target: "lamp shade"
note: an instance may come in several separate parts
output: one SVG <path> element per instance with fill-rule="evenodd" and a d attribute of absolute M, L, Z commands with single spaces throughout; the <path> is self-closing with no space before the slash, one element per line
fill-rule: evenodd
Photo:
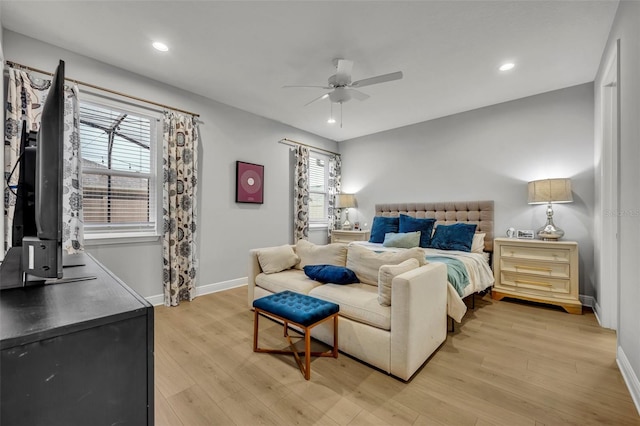
<path fill-rule="evenodd" d="M 336 204 L 336 208 L 352 208 L 357 206 L 356 199 L 354 194 L 339 194 L 337 195 Z"/>
<path fill-rule="evenodd" d="M 563 203 L 573 202 L 571 184 L 571 180 L 567 178 L 562 178 L 560 179 L 548 179 L 532 181 L 528 183 L 528 204 Z"/>

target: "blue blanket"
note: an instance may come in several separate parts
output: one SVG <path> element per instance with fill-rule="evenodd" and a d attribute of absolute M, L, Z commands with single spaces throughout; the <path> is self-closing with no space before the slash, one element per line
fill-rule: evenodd
<path fill-rule="evenodd" d="M 463 262 L 453 258 L 441 256 L 426 256 L 426 260 L 429 262 L 441 263 L 445 263 L 447 267 L 448 280 L 453 286 L 461 297 L 464 295 L 464 288 L 469 285 L 469 278 L 467 270 Z"/>

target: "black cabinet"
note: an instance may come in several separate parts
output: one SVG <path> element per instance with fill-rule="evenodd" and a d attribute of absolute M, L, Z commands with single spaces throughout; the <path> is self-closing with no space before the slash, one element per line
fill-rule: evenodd
<path fill-rule="evenodd" d="M 5 290 L 0 293 L 0 422 L 3 426 L 22 425 L 154 425 L 154 372 L 153 307 L 145 300 L 88 255 L 86 265 L 64 269 L 65 278 L 96 276 L 92 279 L 34 287 Z"/>

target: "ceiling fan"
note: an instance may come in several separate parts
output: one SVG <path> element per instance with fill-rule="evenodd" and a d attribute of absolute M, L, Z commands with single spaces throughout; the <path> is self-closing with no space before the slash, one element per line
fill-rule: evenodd
<path fill-rule="evenodd" d="M 350 100 L 352 97 L 361 101 L 368 99 L 369 95 L 358 90 L 359 88 L 372 85 L 401 79 L 404 75 L 401 71 L 380 75 L 351 82 L 351 77 L 353 65 L 353 61 L 344 59 L 334 59 L 333 62 L 336 67 L 336 73 L 328 78 L 328 84 L 325 86 L 287 85 L 282 88 L 318 88 L 332 91 L 313 99 L 304 106 L 306 106 L 316 101 L 329 98 L 332 103 L 337 103 L 341 104 Z"/>

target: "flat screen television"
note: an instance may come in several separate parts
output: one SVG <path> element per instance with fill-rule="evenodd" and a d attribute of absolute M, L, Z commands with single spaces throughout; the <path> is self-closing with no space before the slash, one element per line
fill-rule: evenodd
<path fill-rule="evenodd" d="M 34 155 L 23 155 L 19 161 L 26 163 L 20 165 L 20 170 L 30 170 L 35 168 L 35 185 L 33 197 L 33 205 L 29 204 L 27 210 L 34 209 L 31 216 L 28 211 L 14 223 L 19 223 L 23 228 L 23 233 L 29 229 L 35 229 L 35 235 L 23 235 L 21 243 L 14 241 L 14 246 L 6 254 L 5 259 L 0 267 L 0 287 L 4 288 L 21 286 L 34 282 L 43 282 L 47 279 L 61 279 L 63 275 L 62 238 L 63 231 L 62 214 L 64 123 L 64 96 L 65 64 L 61 59 L 53 77 L 50 89 L 42 109 L 40 126 L 37 136 L 35 159 L 35 166 L 27 163 L 34 161 Z M 30 174 L 26 173 L 19 178 L 18 193 L 27 182 Z M 35 224 L 24 222 L 35 219 Z M 20 234 L 14 229 L 13 235 Z"/>

